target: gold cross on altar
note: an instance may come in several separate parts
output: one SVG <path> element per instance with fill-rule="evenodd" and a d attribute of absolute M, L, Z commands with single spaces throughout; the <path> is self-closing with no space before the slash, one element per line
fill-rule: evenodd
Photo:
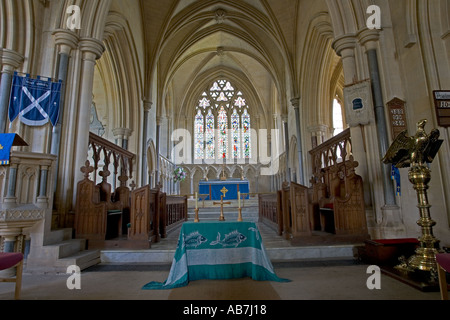
<path fill-rule="evenodd" d="M 222 194 L 223 192 L 223 197 L 225 197 L 227 192 L 229 191 L 224 187 L 220 190 L 221 192 Z"/>
<path fill-rule="evenodd" d="M 219 202 L 213 202 L 213 205 L 216 205 L 220 204 L 221 208 L 220 214 L 219 221 L 225 221 L 224 215 L 223 212 L 223 205 L 226 204 L 231 204 L 231 202 L 224 202 L 223 199 L 224 196 L 221 196 L 221 201 Z"/>

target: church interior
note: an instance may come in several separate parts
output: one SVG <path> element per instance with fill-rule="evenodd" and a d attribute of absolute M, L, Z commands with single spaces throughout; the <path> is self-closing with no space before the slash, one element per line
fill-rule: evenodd
<path fill-rule="evenodd" d="M 343 258 L 380 266 L 385 274 L 423 290 L 447 292 L 450 246 L 450 0 L 163 0 L 0 0 L 0 163 L 0 253 L 21 253 L 23 260 L 15 273 L 31 274 L 66 273 L 69 266 L 78 266 L 81 272 L 100 265 L 171 264 L 179 235 L 187 223 L 210 221 L 254 222 L 261 232 L 267 252 L 275 266 L 282 261 Z M 0 271 L 0 277 L 11 273 L 11 269 Z"/>

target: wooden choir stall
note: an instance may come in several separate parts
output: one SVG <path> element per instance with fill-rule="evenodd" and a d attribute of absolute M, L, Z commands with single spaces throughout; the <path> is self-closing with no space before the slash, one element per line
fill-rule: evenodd
<path fill-rule="evenodd" d="M 90 134 L 90 142 L 94 147 L 94 166 L 87 160 L 81 170 L 84 174 L 84 179 L 78 182 L 76 199 L 74 228 L 76 237 L 86 239 L 88 248 L 121 248 L 144 249 L 149 248 L 151 244 L 157 242 L 166 237 L 169 232 L 179 224 L 187 220 L 187 200 L 185 196 L 168 195 L 161 191 L 161 185 L 153 189 L 148 185 L 131 190 L 126 186 L 126 182 L 129 178 L 127 173 L 131 171 L 132 157 L 116 146 L 111 146 L 111 143 L 97 136 Z M 102 178 L 101 182 L 97 184 L 89 178 L 91 174 L 96 171 L 98 158 L 98 149 L 106 150 L 105 146 L 113 148 L 115 152 L 124 154 L 128 156 L 127 160 L 121 162 L 122 166 L 121 174 L 118 178 L 120 185 L 113 191 L 108 179 L 110 175 L 108 168 L 109 162 L 107 161 L 102 171 L 98 173 Z M 129 170 L 124 170 L 127 164 L 130 165 Z M 114 164 L 115 170 L 119 166 Z"/>
<path fill-rule="evenodd" d="M 347 130 L 310 151 L 313 167 L 313 176 L 310 180 L 311 184 L 309 188 L 294 182 L 284 183 L 281 190 L 274 194 L 259 195 L 259 212 L 260 220 L 272 228 L 280 235 L 291 240 L 292 244 L 309 244 L 329 242 L 360 242 L 370 238 L 368 232 L 365 211 L 363 183 L 362 178 L 356 174 L 355 169 L 358 165 L 351 155 L 351 144 L 350 131 Z"/>

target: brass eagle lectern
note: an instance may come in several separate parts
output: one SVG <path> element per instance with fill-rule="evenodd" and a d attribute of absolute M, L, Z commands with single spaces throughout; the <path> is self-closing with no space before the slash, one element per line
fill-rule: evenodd
<path fill-rule="evenodd" d="M 442 144 L 443 140 L 439 140 L 440 132 L 436 129 L 432 130 L 429 135 L 423 130 L 428 120 L 424 119 L 417 123 L 417 133 L 413 136 L 408 136 L 406 130 L 400 133 L 395 139 L 382 160 L 386 164 L 392 164 L 399 168 L 403 168 L 410 167 L 408 174 L 409 181 L 412 183 L 417 195 L 420 218 L 416 223 L 421 227 L 422 235 L 419 237 L 420 247 L 416 249 L 415 254 L 404 263 L 403 268 L 410 271 L 420 270 L 425 271 L 436 271 L 436 262 L 435 255 L 440 251 L 439 246 L 439 241 L 433 235 L 432 228 L 436 223 L 431 219 L 427 194 L 428 184 L 431 178 L 431 172 L 427 164 L 432 162 Z"/>

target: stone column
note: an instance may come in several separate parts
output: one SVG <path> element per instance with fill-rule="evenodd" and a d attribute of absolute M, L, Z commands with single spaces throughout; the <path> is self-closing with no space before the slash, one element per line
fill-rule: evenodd
<path fill-rule="evenodd" d="M 1 49 L 0 54 L 1 61 L 2 67 L 1 73 L 0 88 L 0 133 L 7 133 L 7 127 L 8 113 L 10 94 L 12 85 L 13 75 L 14 71 L 23 63 L 24 57 L 18 53 L 12 50 L 6 49 Z"/>
<path fill-rule="evenodd" d="M 297 145 L 298 152 L 299 170 L 299 184 L 304 185 L 305 181 L 304 180 L 303 159 L 302 144 L 301 125 L 300 118 L 300 109 L 299 111 L 300 103 L 300 98 L 293 98 L 291 101 L 293 107 L 295 112 L 296 123 Z"/>
<path fill-rule="evenodd" d="M 286 159 L 285 158 L 286 166 L 286 181 L 289 182 L 290 182 L 291 175 L 290 171 L 289 162 L 289 139 L 288 120 L 288 116 L 287 114 L 283 114 L 282 117 L 284 132 L 285 149 Z"/>
<path fill-rule="evenodd" d="M 64 111 L 64 102 L 68 68 L 69 64 L 70 55 L 71 51 L 77 47 L 79 39 L 77 35 L 72 31 L 63 29 L 59 29 L 53 33 L 55 42 L 59 49 L 58 57 L 57 74 L 57 79 L 62 81 L 60 109 L 59 119 L 57 125 L 53 129 L 51 141 L 51 149 L 50 153 L 54 155 L 59 156 L 60 145 L 61 129 L 63 119 Z M 56 189 L 56 182 L 54 185 Z M 55 174 L 55 179 L 57 176 Z"/>
<path fill-rule="evenodd" d="M 40 169 L 39 190 L 39 194 L 37 200 L 37 205 L 42 208 L 46 208 L 48 206 L 47 187 L 47 183 L 49 167 L 45 165 L 42 165 Z"/>
<path fill-rule="evenodd" d="M 16 192 L 17 168 L 18 165 L 16 163 L 12 163 L 9 169 L 8 184 L 6 196 L 4 197 L 3 204 L 3 208 L 10 208 L 15 207 L 17 203 Z"/>
<path fill-rule="evenodd" d="M 377 30 L 364 29 L 359 35 L 359 42 L 365 47 L 368 61 L 374 106 L 376 127 L 378 139 L 378 144 L 380 159 L 379 164 L 381 167 L 381 176 L 383 184 L 384 204 L 381 208 L 382 214 L 382 219 L 381 228 L 382 236 L 386 238 L 403 236 L 406 230 L 402 221 L 401 216 L 400 208 L 396 203 L 394 183 L 391 178 L 391 166 L 382 163 L 381 159 L 386 153 L 389 148 L 389 140 L 387 128 L 387 124 L 384 106 L 384 101 L 382 92 L 377 50 L 379 35 Z"/>
<path fill-rule="evenodd" d="M 389 147 L 389 140 L 387 128 L 381 84 L 378 62 L 377 50 L 378 34 L 378 30 L 372 30 L 366 29 L 360 35 L 360 41 L 362 45 L 365 45 L 369 68 L 374 104 L 375 116 L 379 145 L 379 149 L 381 157 L 385 155 Z M 389 206 L 396 206 L 395 192 L 390 173 L 391 172 L 390 165 L 386 165 L 379 161 L 382 167 L 383 177 L 382 175 L 384 191 L 385 204 Z"/>
<path fill-rule="evenodd" d="M 338 38 L 336 38 L 332 45 L 335 51 L 342 59 L 345 85 L 349 85 L 354 83 L 357 79 L 357 75 L 355 55 L 356 39 L 354 35 L 345 35 Z"/>
<path fill-rule="evenodd" d="M 55 166 L 54 182 L 53 184 L 55 195 L 55 202 L 59 201 L 56 192 L 58 185 L 59 160 L 61 133 L 64 115 L 65 103 L 65 96 L 68 70 L 71 51 L 78 46 L 79 38 L 77 34 L 69 30 L 63 29 L 58 29 L 53 33 L 55 44 L 59 49 L 57 65 L 57 79 L 62 81 L 60 107 L 60 112 L 58 122 L 53 128 L 51 134 L 50 153 L 58 157 Z"/>
<path fill-rule="evenodd" d="M 145 99 L 144 98 L 143 105 L 143 122 L 142 155 L 142 186 L 147 185 L 145 184 L 150 183 L 147 160 L 147 147 L 148 135 L 149 113 L 150 109 L 151 111 L 152 102 Z"/>
<path fill-rule="evenodd" d="M 156 119 L 156 163 L 156 170 L 155 185 L 157 185 L 160 181 L 160 130 L 162 119 L 162 117 L 161 116 L 157 116 Z"/>
<path fill-rule="evenodd" d="M 82 38 L 79 43 L 79 48 L 82 54 L 80 83 L 80 87 L 78 105 L 78 114 L 77 133 L 74 152 L 75 156 L 74 165 L 74 183 L 73 190 L 75 190 L 78 182 L 83 179 L 83 175 L 79 169 L 84 165 L 88 155 L 89 128 L 90 122 L 90 110 L 92 103 L 92 93 L 93 87 L 94 71 L 96 60 L 100 58 L 104 51 L 104 47 L 101 41 L 93 38 Z M 76 203 L 75 199 L 76 193 L 74 191 L 74 199 L 73 203 Z"/>

